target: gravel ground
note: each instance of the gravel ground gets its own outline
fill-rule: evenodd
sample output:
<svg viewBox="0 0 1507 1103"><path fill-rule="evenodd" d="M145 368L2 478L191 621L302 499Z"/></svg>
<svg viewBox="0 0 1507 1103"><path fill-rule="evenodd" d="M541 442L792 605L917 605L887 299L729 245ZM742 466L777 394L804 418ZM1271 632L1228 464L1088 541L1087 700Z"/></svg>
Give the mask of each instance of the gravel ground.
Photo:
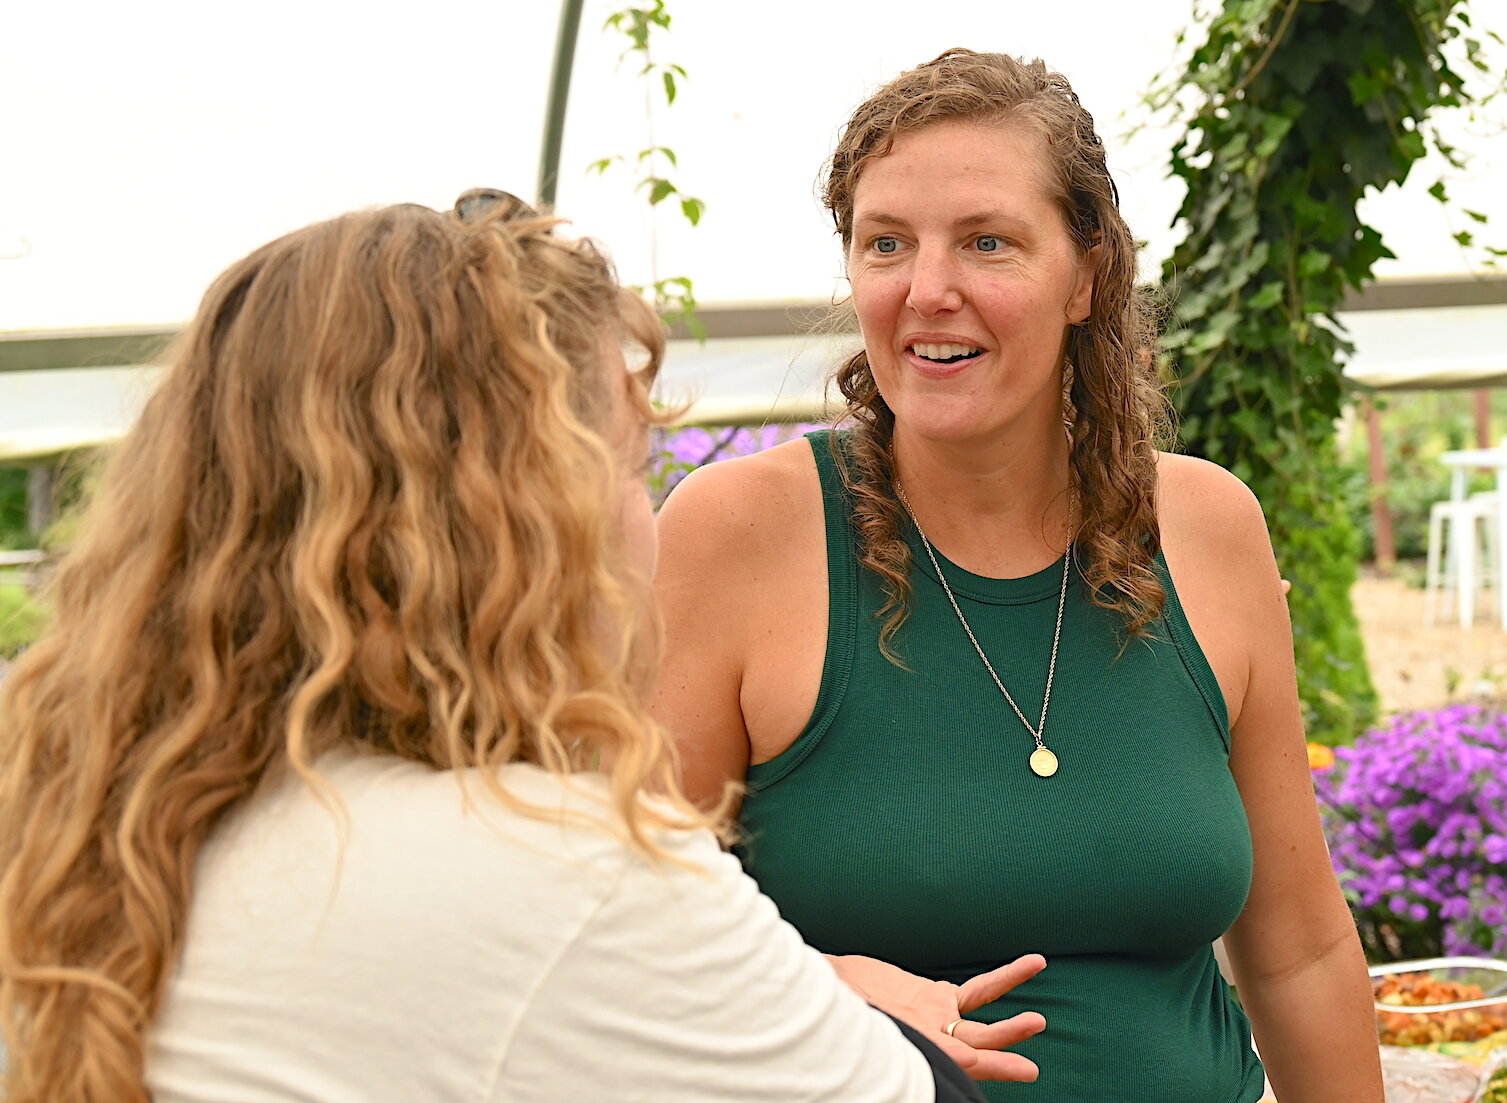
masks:
<svg viewBox="0 0 1507 1103"><path fill-rule="evenodd" d="M1462 698L1507 698L1507 634L1492 615L1483 621L1480 613L1491 606L1484 592L1476 607L1477 620L1470 630L1463 629L1451 619L1425 628L1425 591L1398 578L1364 577L1357 582L1352 594L1366 644L1368 662L1384 711L1435 707Z"/></svg>

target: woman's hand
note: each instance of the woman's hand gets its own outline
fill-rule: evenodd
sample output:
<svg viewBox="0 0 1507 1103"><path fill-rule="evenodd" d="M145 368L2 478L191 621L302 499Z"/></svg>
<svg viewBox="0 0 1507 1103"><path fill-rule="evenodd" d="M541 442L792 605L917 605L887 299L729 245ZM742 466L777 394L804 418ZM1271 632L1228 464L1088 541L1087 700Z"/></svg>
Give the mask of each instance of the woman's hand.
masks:
<svg viewBox="0 0 1507 1103"><path fill-rule="evenodd" d="M870 1004L902 1020L930 1039L975 1080L1035 1081L1040 1069L1026 1057L1000 1051L1040 1032L1047 1026L1044 1016L1030 1010L993 1024L975 1023L961 1016L1002 996L1046 968L1046 959L1032 953L959 985L924 979L877 959L855 955L825 955L840 978ZM956 1023L950 1035L945 1028Z"/></svg>

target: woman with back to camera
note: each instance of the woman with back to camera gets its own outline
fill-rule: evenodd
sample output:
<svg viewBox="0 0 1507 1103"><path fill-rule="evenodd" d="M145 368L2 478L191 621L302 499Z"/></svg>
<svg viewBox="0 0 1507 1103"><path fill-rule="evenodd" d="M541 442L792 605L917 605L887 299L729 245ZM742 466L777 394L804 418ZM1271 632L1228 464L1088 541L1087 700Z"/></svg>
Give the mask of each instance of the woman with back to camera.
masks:
<svg viewBox="0 0 1507 1103"><path fill-rule="evenodd" d="M1205 461L1155 451L1165 409L1144 350L1154 338L1150 315L1134 285L1135 253L1093 124L1064 79L1040 63L956 49L893 80L857 109L841 136L824 189L841 240L864 347L836 372L853 427L694 472L662 509L658 580L668 639L656 709L681 743L688 795L708 802L745 777L743 864L817 949L876 956L924 977L958 977L1029 950L1049 962L1025 992L1049 1026L1019 1048L1042 1067L1036 1084L985 1089L991 1098L1108 1103L1250 1103L1263 1089L1252 1028L1281 1103L1380 1103L1381 1089L1369 990L1355 930L1327 859L1306 764L1285 603L1259 504L1235 477ZM960 1039L1021 1006L1009 995L952 1027ZM1209 944L1225 936L1244 1013L1222 982Z"/></svg>
<svg viewBox="0 0 1507 1103"><path fill-rule="evenodd" d="M352 214L286 235L233 266L212 286L137 427L121 447L75 545L53 581L54 625L0 683L0 1011L10 1052L7 1103L339 1103L585 1100L931 1101L978 1097L918 1029L979 1076L1030 1077L1031 1062L993 1050L1041 1028L1039 1014L1004 1024L979 1053L941 1028L1040 968L1032 957L964 985L916 985L877 962L838 962L911 1026L901 1027L866 1007L775 913L670 780L666 741L639 703L656 648L646 599L655 532L641 472L648 448L644 385L663 349L659 324L589 243L564 241L503 192L464 196L459 218L412 205ZM648 376L627 373L619 343L631 338L650 350Z"/></svg>

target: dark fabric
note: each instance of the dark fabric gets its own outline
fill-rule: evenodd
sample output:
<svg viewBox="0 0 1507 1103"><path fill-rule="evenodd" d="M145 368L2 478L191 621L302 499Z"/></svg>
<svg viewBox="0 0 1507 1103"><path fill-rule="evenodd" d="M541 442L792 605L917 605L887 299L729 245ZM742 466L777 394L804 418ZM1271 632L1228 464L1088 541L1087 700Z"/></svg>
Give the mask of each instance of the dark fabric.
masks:
<svg viewBox="0 0 1507 1103"><path fill-rule="evenodd" d="M1160 563L1169 601L1152 637L1125 642L1120 615L1094 605L1076 570L1071 574L1044 740L1061 762L1055 777L1037 778L1027 764L1035 742L995 686L964 633L911 526L913 612L895 639L904 670L878 651L880 583L856 560L854 535L829 433L810 437L828 511L829 636L818 701L806 728L784 754L751 768L742 819L744 866L811 945L827 953L871 955L923 976L958 982L1031 951L1047 956L1048 969L1009 995L969 1016L991 1022L1031 1008L1045 1014L1048 1029L1017 1047L1042 1068L1037 1083L983 1087L986 1098L1041 1103L1244 1103L1258 1099L1264 1082L1245 1018L1221 978L1210 945L1240 914L1250 883L1252 856L1248 824L1228 763L1229 733L1223 698ZM938 553L941 566L980 643L1022 711L1035 722L1041 710L1062 578L1061 561L1023 579L990 579L961 570Z"/></svg>
<svg viewBox="0 0 1507 1103"><path fill-rule="evenodd" d="M936 1103L988 1103L977 1085L936 1045L908 1024L893 1016L888 1016L894 1021L908 1041L921 1051L931 1068L936 1086Z"/></svg>

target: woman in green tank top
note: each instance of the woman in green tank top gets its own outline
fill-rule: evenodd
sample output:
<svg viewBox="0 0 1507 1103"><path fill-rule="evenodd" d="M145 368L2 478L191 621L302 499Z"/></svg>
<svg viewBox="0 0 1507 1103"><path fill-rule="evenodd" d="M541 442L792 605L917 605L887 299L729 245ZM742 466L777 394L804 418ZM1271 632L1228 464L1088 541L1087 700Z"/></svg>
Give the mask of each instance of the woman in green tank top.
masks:
<svg viewBox="0 0 1507 1103"><path fill-rule="evenodd" d="M1063 78L1038 63L956 49L891 81L854 112L833 156L824 196L843 243L863 345L836 373L852 427L693 473L662 509L659 587L668 638L657 709L680 742L687 790L710 802L731 782L746 783L739 856L809 943L830 954L878 957L922 977L957 982L1028 952L1047 956L1041 975L948 1028L965 1042L986 1024L1030 1009L1045 1014L1045 1030L1016 1047L1040 1069L1035 1082L988 1086L990 1098L1103 1103L1255 1103L1264 1085L1252 1032L1281 1103L1380 1103L1382 1096L1367 978L1355 931L1327 858L1307 770L1285 603L1260 507L1238 480L1211 464L1155 451L1163 407L1150 361L1151 319L1134 288L1135 252L1092 120ZM1237 1007L1210 950L1222 935L1241 996Z"/></svg>

